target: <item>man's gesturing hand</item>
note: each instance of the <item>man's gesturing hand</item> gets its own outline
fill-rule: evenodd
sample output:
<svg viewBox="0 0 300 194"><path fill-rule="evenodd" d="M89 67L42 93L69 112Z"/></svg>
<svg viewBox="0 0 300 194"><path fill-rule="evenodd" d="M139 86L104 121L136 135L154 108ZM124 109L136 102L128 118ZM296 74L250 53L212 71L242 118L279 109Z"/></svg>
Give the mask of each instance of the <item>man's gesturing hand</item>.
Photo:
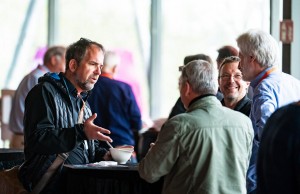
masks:
<svg viewBox="0 0 300 194"><path fill-rule="evenodd" d="M89 140L95 139L105 141L112 142L112 139L108 136L107 136L102 133L109 134L110 134L110 131L101 127L97 126L93 123L94 119L98 116L97 115L95 112L92 116L87 119L84 123L84 131L86 135Z"/></svg>

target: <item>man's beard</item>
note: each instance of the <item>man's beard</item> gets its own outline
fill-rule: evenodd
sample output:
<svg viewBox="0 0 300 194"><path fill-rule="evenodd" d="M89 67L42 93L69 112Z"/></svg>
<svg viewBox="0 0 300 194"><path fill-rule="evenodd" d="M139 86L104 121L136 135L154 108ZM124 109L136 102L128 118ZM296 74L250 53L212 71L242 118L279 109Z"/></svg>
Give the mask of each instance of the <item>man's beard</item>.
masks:
<svg viewBox="0 0 300 194"><path fill-rule="evenodd" d="M93 89L94 88L94 84L91 83L90 84L88 80L84 82L80 82L78 79L77 82L80 88L84 91L89 91Z"/></svg>
<svg viewBox="0 0 300 194"><path fill-rule="evenodd" d="M238 95L236 93L232 93L226 96L226 98L227 100L232 101L233 101L238 98Z"/></svg>

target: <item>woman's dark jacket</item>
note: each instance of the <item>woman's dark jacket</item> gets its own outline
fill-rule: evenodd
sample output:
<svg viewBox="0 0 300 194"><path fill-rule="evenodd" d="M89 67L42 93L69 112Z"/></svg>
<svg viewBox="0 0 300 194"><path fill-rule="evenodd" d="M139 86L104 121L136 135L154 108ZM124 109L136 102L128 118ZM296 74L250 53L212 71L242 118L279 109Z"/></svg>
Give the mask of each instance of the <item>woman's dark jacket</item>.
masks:
<svg viewBox="0 0 300 194"><path fill-rule="evenodd" d="M83 124L77 124L78 115L83 103L81 99L77 97L77 92L74 86L61 74L48 73L39 79L39 83L31 90L26 98L25 103L24 129L25 147L24 151L25 155L25 161L20 168L19 177L24 186L27 190L31 191L41 178L55 159L59 153L70 153L75 152L76 154L81 153L82 155L86 155L87 160L81 163L86 163L100 161L106 152L105 149L98 147L98 141L88 141L88 150L83 146L84 142L87 138L83 130ZM88 103L86 103L84 118L86 119L91 116L91 112ZM57 173L48 186L53 182L60 177L60 173ZM81 95L86 99L88 95L87 93ZM66 162L67 162L72 154L70 155ZM68 162L72 164L72 160Z"/></svg>

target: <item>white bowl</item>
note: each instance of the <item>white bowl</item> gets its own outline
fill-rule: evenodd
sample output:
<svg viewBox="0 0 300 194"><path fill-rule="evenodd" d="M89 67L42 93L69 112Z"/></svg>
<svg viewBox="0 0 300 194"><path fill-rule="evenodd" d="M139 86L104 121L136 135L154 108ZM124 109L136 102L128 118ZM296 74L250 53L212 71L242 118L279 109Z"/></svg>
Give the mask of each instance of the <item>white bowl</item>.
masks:
<svg viewBox="0 0 300 194"><path fill-rule="evenodd" d="M133 152L134 150L134 148L122 147L116 147L116 149L126 151Z"/></svg>
<svg viewBox="0 0 300 194"><path fill-rule="evenodd" d="M110 148L109 150L111 154L112 158L120 164L125 164L130 158L132 154L133 150L134 149L126 148L127 149L123 148Z"/></svg>

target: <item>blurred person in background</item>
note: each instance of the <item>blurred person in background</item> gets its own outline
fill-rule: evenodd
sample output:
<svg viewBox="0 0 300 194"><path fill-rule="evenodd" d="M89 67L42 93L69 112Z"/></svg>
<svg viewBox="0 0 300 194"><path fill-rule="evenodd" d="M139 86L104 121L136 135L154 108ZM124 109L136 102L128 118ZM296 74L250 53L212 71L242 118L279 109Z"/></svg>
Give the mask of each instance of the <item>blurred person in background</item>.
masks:
<svg viewBox="0 0 300 194"><path fill-rule="evenodd" d="M43 64L36 67L33 71L28 74L23 78L15 92L12 104L12 108L11 110L9 124L9 128L13 133L12 138L10 144L10 148L19 149L24 149L24 134L23 129L24 131L23 121L25 105L25 99L28 93L38 82L39 77L43 76L46 72L57 72L57 73L65 71L65 54L66 48L62 46L54 46L47 49L47 50L43 58Z"/></svg>
<svg viewBox="0 0 300 194"><path fill-rule="evenodd" d="M253 144L252 153L250 164L247 177L247 187L248 193L256 193L256 168L257 154L262 133L263 133L263 129L268 119L273 112L280 107L299 100L300 98L300 81L292 76L281 71L278 66L280 62L279 49L278 42L268 33L260 30L252 29L240 35L237 39L237 44L239 48L240 66L244 80L249 82L253 89L253 96L250 116L253 126L255 136Z"/></svg>
<svg viewBox="0 0 300 194"><path fill-rule="evenodd" d="M149 114L149 109L148 104L146 87L147 83L146 76L140 71L143 71L140 65L137 64L133 52L127 49L121 48L114 48L113 51L114 52L120 57L120 62L118 66L117 71L114 75L114 79L117 80L124 82L130 85L131 88L136 100L138 106L140 110L143 124L143 128L145 128L149 127L153 125L153 122Z"/></svg>
<svg viewBox="0 0 300 194"><path fill-rule="evenodd" d="M137 142L135 142L135 137L138 132L142 127L141 113L135 98L134 94L130 85L124 82L120 81L114 79L114 75L116 74L118 66L120 63L120 56L115 52L111 51L107 51L104 57L102 72L93 90L91 95L88 100L91 107L92 112L97 114L97 118L94 120L95 124L107 129L111 131L110 137L113 140L112 145L115 147L127 145L135 146ZM107 144L106 144L101 145L106 148Z"/></svg>
<svg viewBox="0 0 300 194"><path fill-rule="evenodd" d="M251 105L251 101L247 96L247 91L250 83L243 80L242 72L240 71L239 66L240 58L236 56L232 56L230 57L226 57L222 62L220 65L219 70L219 87L224 97L222 101L221 100L222 105L232 109L240 112L248 116L250 115Z"/></svg>
<svg viewBox="0 0 300 194"><path fill-rule="evenodd" d="M151 183L157 181L162 177L164 177L163 193L181 194L183 193L190 194L194 193L201 194L246 194L246 174L251 154L251 150L253 138L253 130L251 122L249 118L241 113L222 106L220 102L216 97L218 86L217 78L218 74L217 68L208 62L203 60L194 60L183 67L179 81L180 97L187 111L168 120L163 126L158 135L157 141L153 144L146 155L139 164L139 173L142 178Z"/></svg>
<svg viewBox="0 0 300 194"><path fill-rule="evenodd" d="M238 56L239 54L238 50L232 46L228 45L222 47L217 50L218 54L216 61L217 63L218 71L220 68L220 66L223 61L226 57L234 56Z"/></svg>

